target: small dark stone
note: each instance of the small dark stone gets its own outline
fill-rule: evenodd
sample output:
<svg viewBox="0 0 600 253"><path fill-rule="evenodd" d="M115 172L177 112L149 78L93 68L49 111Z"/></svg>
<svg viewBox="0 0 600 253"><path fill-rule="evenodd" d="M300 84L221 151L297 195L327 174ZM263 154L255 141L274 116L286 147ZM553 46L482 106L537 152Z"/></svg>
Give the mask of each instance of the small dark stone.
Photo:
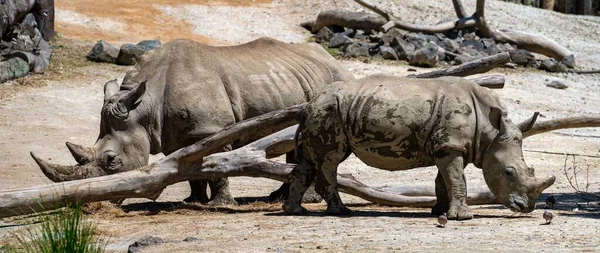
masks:
<svg viewBox="0 0 600 253"><path fill-rule="evenodd" d="M496 45L495 40L490 38L483 38L485 39L481 39L482 45L483 43L484 48L486 48L486 49L494 45Z"/></svg>
<svg viewBox="0 0 600 253"><path fill-rule="evenodd" d="M381 36L381 40L383 41L385 46L391 46L391 44L394 38L397 38L402 39L406 33L406 32L397 28L393 28Z"/></svg>
<svg viewBox="0 0 600 253"><path fill-rule="evenodd" d="M89 61L98 62L115 63L117 58L119 55L119 49L104 41L100 39L94 46L91 50L86 56Z"/></svg>
<svg viewBox="0 0 600 253"><path fill-rule="evenodd" d="M415 45L415 49L417 49L421 48L425 46L427 42L427 38L421 33L409 33L405 35L403 39L408 42L413 43L411 44Z"/></svg>
<svg viewBox="0 0 600 253"><path fill-rule="evenodd" d="M464 40L478 40L477 36L478 37L475 33L466 33L462 36Z"/></svg>
<svg viewBox="0 0 600 253"><path fill-rule="evenodd" d="M116 62L119 65L135 65L140 56L144 54L145 52L142 47L136 45L130 44L125 44L121 46Z"/></svg>
<svg viewBox="0 0 600 253"><path fill-rule="evenodd" d="M516 49L518 50L513 50L509 51L511 60L515 63L522 66L527 66L529 65L531 61L535 61L535 57L529 51L521 49Z"/></svg>
<svg viewBox="0 0 600 253"><path fill-rule="evenodd" d="M181 241L188 242L198 241L200 239L193 237L187 237Z"/></svg>
<svg viewBox="0 0 600 253"><path fill-rule="evenodd" d="M344 33L347 36L351 38L352 38L357 34L357 30L356 30L352 28L347 28Z"/></svg>
<svg viewBox="0 0 600 253"><path fill-rule="evenodd" d="M325 27L324 27L315 35L315 39L317 43L327 42L330 41L330 40L334 34L329 28Z"/></svg>
<svg viewBox="0 0 600 253"><path fill-rule="evenodd" d="M348 37L343 33L335 33L330 39L328 47L331 48L339 48L343 46L352 42L350 38Z"/></svg>
<svg viewBox="0 0 600 253"><path fill-rule="evenodd" d="M398 56L396 52L393 48L385 46L381 46L379 49L381 54L384 59L393 60L398 60Z"/></svg>
<svg viewBox="0 0 600 253"><path fill-rule="evenodd" d="M415 50L415 45L404 40L399 37L395 37L392 42L390 46L396 51L397 55L400 60L407 60L409 56L413 54Z"/></svg>
<svg viewBox="0 0 600 253"><path fill-rule="evenodd" d="M142 248L153 245L157 245L161 244L165 242L162 238L150 236L147 236L129 245L128 249L128 253L135 253L140 252Z"/></svg>
<svg viewBox="0 0 600 253"><path fill-rule="evenodd" d="M462 48L463 47L466 47L471 48L478 51L482 51L484 50L484 46L482 42L478 40L466 40L461 43Z"/></svg>
<svg viewBox="0 0 600 253"><path fill-rule="evenodd" d="M369 56L369 48L368 44L361 43L357 42L354 42L350 44L344 49L344 56L347 57L351 57L356 58L362 56Z"/></svg>
<svg viewBox="0 0 600 253"><path fill-rule="evenodd" d="M499 53L508 52L508 48L505 45L501 44L495 44L488 47L486 47L485 52L490 55L498 54Z"/></svg>
<svg viewBox="0 0 600 253"><path fill-rule="evenodd" d="M549 58L547 59L542 61L539 67L540 69L545 70L551 72L568 72L568 67L561 63L562 62L558 62L553 58Z"/></svg>
<svg viewBox="0 0 600 253"><path fill-rule="evenodd" d="M439 45L443 47L446 50L450 52L456 52L458 51L460 47L459 43L454 40L453 40L446 38L439 44Z"/></svg>
<svg viewBox="0 0 600 253"><path fill-rule="evenodd" d="M562 82L556 80L551 82L545 85L548 87L549 87L557 89L564 89L568 88L568 86Z"/></svg>
<svg viewBox="0 0 600 253"><path fill-rule="evenodd" d="M408 71L406 72L417 72L417 70L412 68L410 68L406 70Z"/></svg>

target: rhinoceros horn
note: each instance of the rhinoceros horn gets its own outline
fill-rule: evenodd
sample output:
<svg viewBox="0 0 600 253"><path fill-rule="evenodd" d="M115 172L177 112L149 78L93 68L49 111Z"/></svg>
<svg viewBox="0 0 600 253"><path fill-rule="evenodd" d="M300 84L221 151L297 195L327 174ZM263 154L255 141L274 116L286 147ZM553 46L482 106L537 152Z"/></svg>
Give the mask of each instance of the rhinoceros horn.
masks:
<svg viewBox="0 0 600 253"><path fill-rule="evenodd" d="M543 180L537 179L537 188L538 192L542 193L541 192L551 186L555 181L555 176L551 176Z"/></svg>
<svg viewBox="0 0 600 253"><path fill-rule="evenodd" d="M84 165L80 165L68 166L52 164L45 161L40 158L32 152L30 154L42 171L48 178L54 182L70 181L71 180L83 179L91 177L96 177L108 174L102 170L95 162L90 162Z"/></svg>
<svg viewBox="0 0 600 253"><path fill-rule="evenodd" d="M95 156L95 153L93 149L79 145L70 142L66 142L66 145L72 155L79 165L83 165L88 163L94 160Z"/></svg>

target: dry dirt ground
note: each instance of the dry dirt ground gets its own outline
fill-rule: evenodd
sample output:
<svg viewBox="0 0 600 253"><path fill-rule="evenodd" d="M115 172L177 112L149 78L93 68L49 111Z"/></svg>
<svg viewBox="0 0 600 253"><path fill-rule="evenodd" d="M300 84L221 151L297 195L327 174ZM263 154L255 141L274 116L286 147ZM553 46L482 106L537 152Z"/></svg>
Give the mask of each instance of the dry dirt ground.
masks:
<svg viewBox="0 0 600 253"><path fill-rule="evenodd" d="M587 205L569 184L563 172L565 153L577 154L576 163L579 168L589 168L589 191L600 193L600 128L558 131L529 138L524 142L525 158L539 176L556 175L558 181L545 192L558 198L554 223L542 226L543 198L539 202L539 209L530 214L515 215L500 205L474 206L475 219L467 221L451 221L445 229L438 228L428 209L380 207L350 196L342 196L357 213L345 218L323 216L324 203L309 205L312 214L305 216L283 216L279 205L251 201L278 187L279 183L264 179L232 178L231 184L234 197L244 197L247 204L215 208L196 205L184 205L178 202L188 195L187 183L181 183L168 187L156 202L139 199L127 200L123 211L104 204L96 206L89 218L98 224L99 235L109 239L108 252L124 252L130 243L145 236L158 236L169 242L147 248L142 252L296 252L449 251L536 251L600 251L600 215L597 203ZM277 1L141 0L123 1L101 0L57 0L56 28L62 35L57 41L51 67L45 74L32 76L0 85L0 191L49 183L29 156L30 150L57 163L74 163L64 145L66 141L91 145L97 136L103 83L116 77L120 82L128 68L111 65L85 62L84 56L96 40L104 39L116 44L158 38L164 42L177 38L188 38L219 45L241 43L263 36L271 36L288 42L303 42L309 34L296 24L314 18L320 10L335 8L362 9L351 1ZM506 87L498 92L514 120L519 122L538 110L546 117L541 120L578 115L600 116L600 75L553 74L530 69L499 69L492 72L506 75ZM496 1L488 1L487 16L494 27L506 27L540 33L556 40L577 53L580 66L585 69L600 68L600 17L577 17ZM424 168L403 172L388 172L369 168L352 156L340 167L340 172L352 173L360 180L373 186L424 185L433 186L436 168ZM405 0L384 4L407 21L431 24L452 16L451 1ZM402 63L374 62L367 64L357 61L342 61L358 77L381 72L394 75L405 75L408 66ZM11 218L0 220L0 243L10 241L12 231L23 228L28 219ZM484 185L480 170L470 166L466 170L469 185L473 188ZM569 86L565 91L544 86L551 80L561 80ZM464 1L469 10L473 10L474 0ZM199 240L183 242L185 237L194 237ZM580 184L585 181L585 175L580 174Z"/></svg>

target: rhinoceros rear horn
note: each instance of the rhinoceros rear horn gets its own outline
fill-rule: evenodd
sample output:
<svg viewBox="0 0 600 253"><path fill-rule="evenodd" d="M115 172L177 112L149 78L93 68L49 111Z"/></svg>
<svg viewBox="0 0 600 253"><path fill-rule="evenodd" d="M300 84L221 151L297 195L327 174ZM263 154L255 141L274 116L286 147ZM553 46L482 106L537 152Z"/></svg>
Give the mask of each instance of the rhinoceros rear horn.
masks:
<svg viewBox="0 0 600 253"><path fill-rule="evenodd" d="M519 124L518 126L522 133L524 133L532 129L533 125L534 127L535 122L540 114L539 112L535 112L533 116L531 118L524 121Z"/></svg>
<svg viewBox="0 0 600 253"><path fill-rule="evenodd" d="M67 166L52 164L47 162L43 160L37 156L31 151L30 154L34 160L38 165L42 171L48 178L54 182L59 182L75 180L101 176L107 174L98 166L93 163L89 163L85 165L81 166L76 165L74 166Z"/></svg>
<svg viewBox="0 0 600 253"><path fill-rule="evenodd" d="M95 153L93 149L72 143L68 142L65 143L67 147L78 164L83 165L88 163L94 160L95 156Z"/></svg>

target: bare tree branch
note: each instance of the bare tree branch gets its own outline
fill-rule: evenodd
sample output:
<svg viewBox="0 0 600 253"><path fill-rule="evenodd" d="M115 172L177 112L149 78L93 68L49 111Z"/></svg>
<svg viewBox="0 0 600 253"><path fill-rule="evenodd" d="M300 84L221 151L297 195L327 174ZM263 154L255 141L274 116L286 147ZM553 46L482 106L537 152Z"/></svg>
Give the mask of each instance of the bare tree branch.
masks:
<svg viewBox="0 0 600 253"><path fill-rule="evenodd" d="M444 76L460 76L462 77L486 72L493 69L499 65L507 63L511 61L509 53L505 52L497 54L478 59L455 66L452 66L448 68L421 74L408 76L410 77L423 78L434 78Z"/></svg>
<svg viewBox="0 0 600 253"><path fill-rule="evenodd" d="M460 0L452 0L453 5L457 16L459 19L466 18L467 16L467 15L462 4L462 1Z"/></svg>

